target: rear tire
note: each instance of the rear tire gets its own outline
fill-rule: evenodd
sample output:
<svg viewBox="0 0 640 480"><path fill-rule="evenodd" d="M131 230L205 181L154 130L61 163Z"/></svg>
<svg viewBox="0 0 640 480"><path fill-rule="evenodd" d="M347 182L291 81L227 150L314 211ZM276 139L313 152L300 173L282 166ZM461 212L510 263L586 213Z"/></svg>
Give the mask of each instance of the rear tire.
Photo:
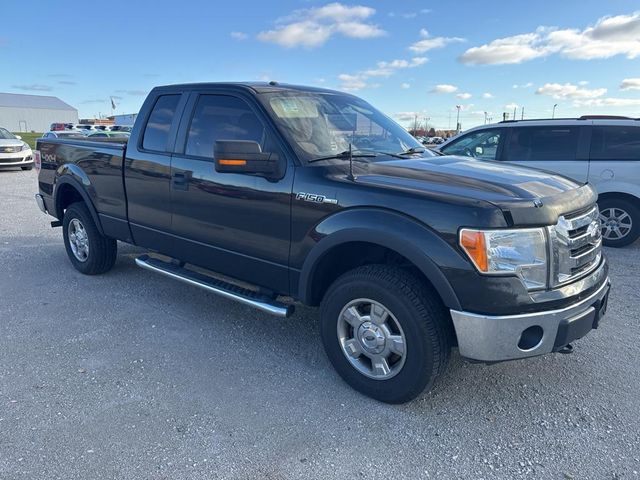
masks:
<svg viewBox="0 0 640 480"><path fill-rule="evenodd" d="M621 198L609 197L598 202L602 231L603 245L611 247L621 247L629 245L636 241L640 235L640 209L633 203L627 200Z"/></svg>
<svg viewBox="0 0 640 480"><path fill-rule="evenodd" d="M368 265L349 271L337 279L328 289L321 304L321 336L327 356L338 373L353 388L366 395L386 403L403 403L413 399L426 389L430 389L437 376L444 372L448 363L451 347L451 329L447 311L437 295L416 277L397 267L385 265Z"/></svg>
<svg viewBox="0 0 640 480"><path fill-rule="evenodd" d="M111 269L115 263L117 255L117 242L100 234L88 209L83 202L72 203L66 210L63 219L63 234L66 251L71 262L76 270L87 275L95 275L105 273Z"/></svg>

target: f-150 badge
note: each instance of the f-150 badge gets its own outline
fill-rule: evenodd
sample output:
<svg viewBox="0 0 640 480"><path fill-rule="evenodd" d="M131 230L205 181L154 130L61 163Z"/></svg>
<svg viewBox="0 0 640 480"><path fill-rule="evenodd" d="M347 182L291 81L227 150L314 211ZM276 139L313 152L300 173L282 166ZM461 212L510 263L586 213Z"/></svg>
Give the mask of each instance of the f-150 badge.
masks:
<svg viewBox="0 0 640 480"><path fill-rule="evenodd" d="M330 199L323 195L313 194L300 192L296 194L296 200L301 200L309 202L318 203L336 204L338 203L337 199Z"/></svg>

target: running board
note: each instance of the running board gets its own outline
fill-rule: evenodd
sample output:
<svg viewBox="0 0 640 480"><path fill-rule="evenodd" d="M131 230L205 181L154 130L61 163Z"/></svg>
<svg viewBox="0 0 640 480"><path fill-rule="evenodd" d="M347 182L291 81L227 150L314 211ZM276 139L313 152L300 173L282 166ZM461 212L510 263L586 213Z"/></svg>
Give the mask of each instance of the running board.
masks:
<svg viewBox="0 0 640 480"><path fill-rule="evenodd" d="M258 293L218 279L204 275L194 271L186 269L175 264L164 261L144 255L143 255L135 259L136 264L143 268L166 276L190 285L198 287L221 296L255 308L264 312L281 317L288 317L292 315L294 311L294 306L278 302Z"/></svg>

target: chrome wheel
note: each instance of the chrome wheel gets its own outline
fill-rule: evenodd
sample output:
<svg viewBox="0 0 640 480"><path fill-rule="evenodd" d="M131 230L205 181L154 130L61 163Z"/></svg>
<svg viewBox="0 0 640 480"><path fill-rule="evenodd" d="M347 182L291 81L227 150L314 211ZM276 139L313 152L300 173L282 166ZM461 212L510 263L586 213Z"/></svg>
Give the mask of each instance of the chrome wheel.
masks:
<svg viewBox="0 0 640 480"><path fill-rule="evenodd" d="M383 305L378 302L368 299L357 299L348 303L342 310L338 318L337 331L339 343L344 354L354 368L367 377L378 380L386 380L398 374L404 365L406 356L406 339L401 327L394 315Z"/></svg>
<svg viewBox="0 0 640 480"><path fill-rule="evenodd" d="M599 221L601 225L603 238L607 240L619 240L627 236L632 231L633 224L631 216L624 210L620 208L612 207L600 211Z"/></svg>
<svg viewBox="0 0 640 480"><path fill-rule="evenodd" d="M87 261L89 254L89 239L84 225L76 217L70 221L68 228L68 235L70 247L76 259L81 262Z"/></svg>

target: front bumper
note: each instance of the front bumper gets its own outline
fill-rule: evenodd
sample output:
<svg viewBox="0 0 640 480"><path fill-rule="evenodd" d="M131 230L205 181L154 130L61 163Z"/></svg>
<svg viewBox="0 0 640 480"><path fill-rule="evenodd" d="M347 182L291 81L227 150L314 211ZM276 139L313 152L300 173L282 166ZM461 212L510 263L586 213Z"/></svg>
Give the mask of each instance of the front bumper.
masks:
<svg viewBox="0 0 640 480"><path fill-rule="evenodd" d="M33 155L32 150L29 150L12 153L0 153L0 168L5 167L25 166L33 164Z"/></svg>
<svg viewBox="0 0 640 480"><path fill-rule="evenodd" d="M567 307L559 309L512 315L493 316L462 311L450 310L458 341L460 353L463 357L483 362L496 362L540 355L556 351L571 342L586 335L591 329L596 328L606 310L610 283L608 276L603 283L589 296Z"/></svg>

